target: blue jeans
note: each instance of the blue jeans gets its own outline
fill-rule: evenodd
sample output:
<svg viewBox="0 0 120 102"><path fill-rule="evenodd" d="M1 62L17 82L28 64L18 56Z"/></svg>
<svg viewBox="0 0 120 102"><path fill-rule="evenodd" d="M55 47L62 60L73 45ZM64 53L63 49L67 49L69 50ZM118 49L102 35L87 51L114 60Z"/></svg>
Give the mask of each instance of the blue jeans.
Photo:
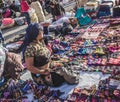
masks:
<svg viewBox="0 0 120 102"><path fill-rule="evenodd" d="M23 14L22 12L23 16L25 16L28 26L31 22L30 17L30 16L28 12L23 12Z"/></svg>

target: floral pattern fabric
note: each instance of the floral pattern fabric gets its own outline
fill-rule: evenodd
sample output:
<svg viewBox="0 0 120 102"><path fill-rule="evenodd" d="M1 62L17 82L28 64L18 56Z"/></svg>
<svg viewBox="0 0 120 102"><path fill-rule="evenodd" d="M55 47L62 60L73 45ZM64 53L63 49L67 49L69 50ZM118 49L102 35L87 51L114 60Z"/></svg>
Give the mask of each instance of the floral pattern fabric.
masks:
<svg viewBox="0 0 120 102"><path fill-rule="evenodd" d="M42 59L42 57L48 59L50 58L50 52L46 46L43 42L38 42L36 43L32 43L28 46L27 47L25 53L25 57L34 57L34 58L38 56L41 56Z"/></svg>

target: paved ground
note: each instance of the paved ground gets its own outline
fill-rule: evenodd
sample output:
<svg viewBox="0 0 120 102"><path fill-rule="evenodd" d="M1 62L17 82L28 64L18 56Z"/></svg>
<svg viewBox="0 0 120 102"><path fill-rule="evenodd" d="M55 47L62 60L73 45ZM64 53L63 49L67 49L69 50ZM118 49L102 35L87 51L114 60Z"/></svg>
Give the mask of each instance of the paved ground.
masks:
<svg viewBox="0 0 120 102"><path fill-rule="evenodd" d="M21 26L15 26L11 28L2 30L4 38L5 38L5 43L9 43L9 42L14 40L12 39L19 38L17 37L21 36L21 34L25 34L25 30L27 26L28 25L23 25ZM69 4L68 4L64 7L66 11L70 11L76 4L77 3L73 2ZM46 16L46 20L47 19L51 18L51 15L49 14Z"/></svg>

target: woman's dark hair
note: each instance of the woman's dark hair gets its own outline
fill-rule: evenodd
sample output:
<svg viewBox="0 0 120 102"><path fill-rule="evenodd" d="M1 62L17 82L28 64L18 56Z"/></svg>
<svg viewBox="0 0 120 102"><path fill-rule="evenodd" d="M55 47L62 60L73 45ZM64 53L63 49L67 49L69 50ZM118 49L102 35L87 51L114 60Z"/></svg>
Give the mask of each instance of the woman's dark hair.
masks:
<svg viewBox="0 0 120 102"><path fill-rule="evenodd" d="M43 31L43 27L41 26L37 23L33 23L29 25L26 30L25 38L23 43L22 50L23 55L24 57L24 53L26 49L26 48L29 44L35 40L36 40L36 39L39 34L40 29L42 31Z"/></svg>
<svg viewBox="0 0 120 102"><path fill-rule="evenodd" d="M50 0L49 5L57 5L58 3L58 2L54 0Z"/></svg>

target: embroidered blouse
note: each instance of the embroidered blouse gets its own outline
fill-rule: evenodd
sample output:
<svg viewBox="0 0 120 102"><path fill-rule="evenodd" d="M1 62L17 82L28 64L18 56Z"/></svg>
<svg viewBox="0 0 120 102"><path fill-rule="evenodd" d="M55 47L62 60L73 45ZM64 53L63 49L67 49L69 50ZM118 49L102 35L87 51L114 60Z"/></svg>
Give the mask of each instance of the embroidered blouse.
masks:
<svg viewBox="0 0 120 102"><path fill-rule="evenodd" d="M41 67L48 63L49 63L50 59L50 52L46 46L44 42L32 42L34 43L30 43L29 47L28 45L25 51L25 57L34 57L34 66L37 67Z"/></svg>

